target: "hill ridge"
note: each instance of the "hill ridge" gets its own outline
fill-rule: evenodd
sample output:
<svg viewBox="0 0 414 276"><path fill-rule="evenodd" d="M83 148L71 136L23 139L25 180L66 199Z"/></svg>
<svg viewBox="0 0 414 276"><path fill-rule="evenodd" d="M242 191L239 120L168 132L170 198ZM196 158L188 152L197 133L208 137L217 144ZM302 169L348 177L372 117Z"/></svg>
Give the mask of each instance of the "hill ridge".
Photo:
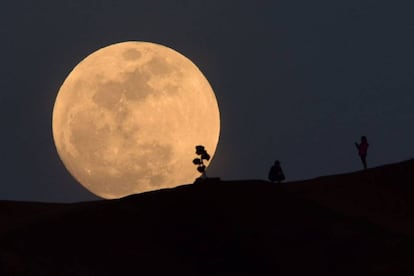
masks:
<svg viewBox="0 0 414 276"><path fill-rule="evenodd" d="M0 232L0 274L5 275L115 275L127 275L141 273L147 275L179 274L184 275L302 275L310 271L316 275L404 275L408 272L414 273L411 263L414 248L411 195L414 173L414 159L390 165L349 174L278 184L262 180L251 180L209 181L134 195L119 199L65 204L0 201L0 212L3 226Z"/></svg>

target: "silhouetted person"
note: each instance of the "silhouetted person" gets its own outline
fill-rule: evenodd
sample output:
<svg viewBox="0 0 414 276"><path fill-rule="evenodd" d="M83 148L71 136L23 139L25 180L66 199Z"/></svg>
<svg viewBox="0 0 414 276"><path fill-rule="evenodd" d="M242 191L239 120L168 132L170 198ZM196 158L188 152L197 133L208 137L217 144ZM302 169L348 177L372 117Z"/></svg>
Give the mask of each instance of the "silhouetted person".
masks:
<svg viewBox="0 0 414 276"><path fill-rule="evenodd" d="M363 136L362 135L360 144L356 143L355 144L358 150L358 153L360 157L364 167L364 171L365 170L367 169L367 165L366 158L369 145L367 141L367 140L366 136Z"/></svg>
<svg viewBox="0 0 414 276"><path fill-rule="evenodd" d="M280 165L280 161L276 160L270 170L269 173L268 177L270 181L279 183L285 179L285 176Z"/></svg>

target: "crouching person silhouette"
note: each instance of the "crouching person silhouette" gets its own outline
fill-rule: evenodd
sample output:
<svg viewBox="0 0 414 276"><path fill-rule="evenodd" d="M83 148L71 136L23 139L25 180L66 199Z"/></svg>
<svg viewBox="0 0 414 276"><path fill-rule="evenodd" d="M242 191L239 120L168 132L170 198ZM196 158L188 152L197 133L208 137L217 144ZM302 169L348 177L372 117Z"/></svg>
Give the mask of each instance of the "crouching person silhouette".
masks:
<svg viewBox="0 0 414 276"><path fill-rule="evenodd" d="M284 180L285 180L285 176L283 172L279 161L277 160L276 160L270 170L269 173L268 177L271 182L275 182L279 183Z"/></svg>

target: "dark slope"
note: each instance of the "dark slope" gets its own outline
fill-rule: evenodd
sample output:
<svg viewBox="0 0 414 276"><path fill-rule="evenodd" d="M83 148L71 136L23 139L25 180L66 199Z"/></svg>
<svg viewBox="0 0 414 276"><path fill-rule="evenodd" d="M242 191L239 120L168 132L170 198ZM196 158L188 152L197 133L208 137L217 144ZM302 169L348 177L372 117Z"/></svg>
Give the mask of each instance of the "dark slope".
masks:
<svg viewBox="0 0 414 276"><path fill-rule="evenodd" d="M5 201L0 201L0 236L20 228L28 224L37 222L40 220L47 218L56 214L61 214L64 210L69 209L75 205L71 204L40 203L27 202Z"/></svg>
<svg viewBox="0 0 414 276"><path fill-rule="evenodd" d="M322 205L336 210L349 216L367 220L373 223L378 224L392 231L402 233L414 237L414 159L407 161L375 168L364 171L340 175L327 176L305 181L287 183L283 185L288 191L293 192L303 197L314 200Z"/></svg>
<svg viewBox="0 0 414 276"><path fill-rule="evenodd" d="M341 192L344 188L340 179L349 177L348 184L354 187L353 195L365 191L362 182L356 183L359 174L333 176L292 184L297 186L288 189L263 181L224 181L190 185L132 196L117 200L70 204L57 204L1 202L2 225L8 225L0 236L0 274L49 275L302 275L306 274L325 275L414 275L411 262L414 258L412 238L400 232L392 231L371 222L367 216L349 215L340 208L332 209L320 205L329 206L332 202L326 199L335 192L324 193L324 186L329 186L333 191L336 184ZM397 174L405 170L406 162L370 171L366 175L384 173L390 168ZM5 209L14 212L15 216L6 216ZM306 198L318 198L319 203ZM386 178L373 177L376 181ZM316 189L312 193L311 182ZM347 200L353 206L355 200Z"/></svg>

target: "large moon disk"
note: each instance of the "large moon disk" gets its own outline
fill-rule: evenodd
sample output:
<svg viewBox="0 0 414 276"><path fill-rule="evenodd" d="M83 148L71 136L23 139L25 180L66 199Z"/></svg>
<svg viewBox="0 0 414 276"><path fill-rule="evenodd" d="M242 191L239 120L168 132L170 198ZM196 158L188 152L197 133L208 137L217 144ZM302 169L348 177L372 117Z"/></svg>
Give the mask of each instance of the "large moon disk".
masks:
<svg viewBox="0 0 414 276"><path fill-rule="evenodd" d="M170 48L154 43L130 41L111 45L94 52L79 63L66 78L59 91L54 105L52 122L53 136L58 153L66 168L77 181L94 194L107 199L118 198L128 195L193 182L200 174L191 162L195 158L195 145L204 145L209 154L213 156L218 142L220 129L220 119L217 101L211 86L198 68L187 58Z"/></svg>

